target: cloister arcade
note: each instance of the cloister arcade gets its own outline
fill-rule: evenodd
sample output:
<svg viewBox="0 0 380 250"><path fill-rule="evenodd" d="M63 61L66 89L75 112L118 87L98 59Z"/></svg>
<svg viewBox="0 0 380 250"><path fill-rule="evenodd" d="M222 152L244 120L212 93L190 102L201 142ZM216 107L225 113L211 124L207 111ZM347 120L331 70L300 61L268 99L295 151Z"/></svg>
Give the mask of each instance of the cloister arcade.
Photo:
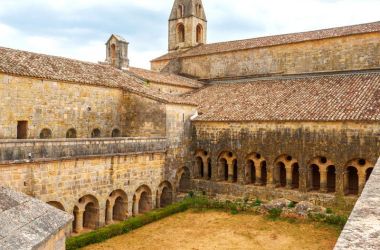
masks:
<svg viewBox="0 0 380 250"><path fill-rule="evenodd" d="M102 226L123 221L130 217L145 213L155 208L161 208L171 204L175 198L176 189L179 193L180 185L181 185L186 189L186 193L190 188L190 170L187 168L183 168L178 171L177 175L179 179L176 181L177 185L173 185L168 181L164 181L154 190L156 195L153 195L152 189L147 185L142 185L137 188L132 195L128 192L122 189L117 189L113 191L106 197L101 197L100 195L90 194L85 195L76 201L71 211L69 207L64 208L65 201L52 201L46 202L50 205L61 210L68 212L72 211L74 218L72 225L72 232L79 233L95 229ZM106 204L103 208L102 204Z"/></svg>
<svg viewBox="0 0 380 250"><path fill-rule="evenodd" d="M263 186L308 192L335 193L341 193L345 195L359 195L363 189L372 172L374 164L367 160L359 158L347 161L346 163L338 168L331 159L322 156L314 157L305 164L301 165L296 157L285 154L279 156L271 163L262 154L255 152L249 153L246 157L242 156L238 158L235 152L225 151L216 154L213 161L210 153L203 150L197 150L194 156L194 178L207 180L215 182L237 183L241 185L248 185ZM342 188L338 188L338 183L342 183Z"/></svg>

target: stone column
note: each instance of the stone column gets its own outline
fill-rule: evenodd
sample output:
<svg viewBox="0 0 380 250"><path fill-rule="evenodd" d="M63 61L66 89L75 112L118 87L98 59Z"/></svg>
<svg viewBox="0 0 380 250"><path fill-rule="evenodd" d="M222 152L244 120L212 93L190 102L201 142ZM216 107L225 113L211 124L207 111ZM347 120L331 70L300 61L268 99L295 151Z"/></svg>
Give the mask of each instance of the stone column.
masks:
<svg viewBox="0 0 380 250"><path fill-rule="evenodd" d="M156 208L160 208L161 207L160 203L161 205L161 199L160 201L161 195L161 193L162 192L158 191L156 199Z"/></svg>
<svg viewBox="0 0 380 250"><path fill-rule="evenodd" d="M342 187L343 185L343 194L346 195L348 191L349 185L349 175L347 170L346 170L342 173L344 173L343 183Z"/></svg>
<svg viewBox="0 0 380 250"><path fill-rule="evenodd" d="M112 206L111 202L107 202L109 203L106 203L106 219L105 224L108 225L113 223L113 204Z"/></svg>
<svg viewBox="0 0 380 250"><path fill-rule="evenodd" d="M79 211L75 211L75 215L76 221L75 220L74 230L76 233L80 233L83 229L83 218L84 210L77 210Z"/></svg>
<svg viewBox="0 0 380 250"><path fill-rule="evenodd" d="M203 179L208 180L208 165L207 158L205 161L205 158L202 158L203 165L204 169L204 174Z"/></svg>
<svg viewBox="0 0 380 250"><path fill-rule="evenodd" d="M320 191L324 193L327 193L328 189L327 191L327 170L325 169L320 169Z"/></svg>
<svg viewBox="0 0 380 250"><path fill-rule="evenodd" d="M136 199L134 203L133 204L133 216L137 216L139 213L139 200L141 199L136 197Z"/></svg>
<svg viewBox="0 0 380 250"><path fill-rule="evenodd" d="M358 172L358 176L359 174L358 179L359 177L358 183L359 181L358 186L359 184L358 195L360 195L361 194L365 186L366 182L366 176L365 172L364 174L360 172Z"/></svg>
<svg viewBox="0 0 380 250"><path fill-rule="evenodd" d="M292 189L292 170L291 166L287 166L285 167L286 171L286 188L288 189Z"/></svg>
<svg viewBox="0 0 380 250"><path fill-rule="evenodd" d="M273 166L268 164L267 169L267 187L271 188L275 188L276 184L274 178L274 170Z"/></svg>
<svg viewBox="0 0 380 250"><path fill-rule="evenodd" d="M232 182L231 183L233 182L233 162L231 161L227 161L228 169L228 182Z"/></svg>
<svg viewBox="0 0 380 250"><path fill-rule="evenodd" d="M259 163L257 167L255 163L255 171L256 179L254 184L257 186L261 186L262 184L262 177L261 179L262 175L261 166L261 161L260 164Z"/></svg>

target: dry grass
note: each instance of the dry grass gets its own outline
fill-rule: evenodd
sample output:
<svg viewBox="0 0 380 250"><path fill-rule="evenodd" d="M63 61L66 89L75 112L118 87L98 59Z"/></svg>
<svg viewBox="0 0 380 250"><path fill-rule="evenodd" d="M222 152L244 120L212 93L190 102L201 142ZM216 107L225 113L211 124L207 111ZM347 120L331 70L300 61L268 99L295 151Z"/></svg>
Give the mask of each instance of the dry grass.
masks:
<svg viewBox="0 0 380 250"><path fill-rule="evenodd" d="M303 223L296 223L292 224L284 221L269 221L261 216L248 215L244 214L232 215L222 212L211 211L199 213L192 211L178 214L154 223L150 224L128 234L116 237L103 243L88 246L83 249L90 250L121 249L187 249L191 250L204 249L259 249L282 250L294 249L311 250L321 249L322 250L328 250L333 248L339 235L339 231L333 227L323 226L319 224Z"/></svg>

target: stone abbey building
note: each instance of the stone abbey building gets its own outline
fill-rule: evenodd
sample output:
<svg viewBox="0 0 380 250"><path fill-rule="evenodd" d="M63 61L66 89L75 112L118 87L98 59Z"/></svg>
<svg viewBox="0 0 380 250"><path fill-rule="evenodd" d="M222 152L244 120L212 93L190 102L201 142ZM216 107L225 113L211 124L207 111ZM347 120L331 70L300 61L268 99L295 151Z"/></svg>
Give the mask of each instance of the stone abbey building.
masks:
<svg viewBox="0 0 380 250"><path fill-rule="evenodd" d="M201 0L176 0L169 18L168 53L151 61L151 70L129 67L128 42L118 35L112 35L106 45L106 61L98 64L0 47L0 184L37 198L73 215L72 232L80 232L85 228L96 228L171 203L188 190L196 190L212 196L255 197L266 200L283 197L295 201L307 200L327 206L352 206L362 191L379 156L380 140L380 22L299 33L256 38L244 40L207 44L207 20Z"/></svg>

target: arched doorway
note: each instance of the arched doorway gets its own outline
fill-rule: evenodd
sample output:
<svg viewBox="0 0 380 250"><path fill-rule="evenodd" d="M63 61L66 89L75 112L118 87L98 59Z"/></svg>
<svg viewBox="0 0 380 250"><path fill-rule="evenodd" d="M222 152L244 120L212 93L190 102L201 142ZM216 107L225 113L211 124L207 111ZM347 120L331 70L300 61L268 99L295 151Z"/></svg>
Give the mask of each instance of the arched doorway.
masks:
<svg viewBox="0 0 380 250"><path fill-rule="evenodd" d="M114 138L121 137L121 131L118 129L113 129L112 132L111 136Z"/></svg>
<svg viewBox="0 0 380 250"><path fill-rule="evenodd" d="M235 183L237 182L238 178L238 169L237 160L235 160L237 159L233 160L232 165L233 163L233 180L231 180Z"/></svg>
<svg viewBox="0 0 380 250"><path fill-rule="evenodd" d="M355 167L351 166L350 165L347 169L346 174L346 194L351 195L356 195L358 194L359 186L358 171Z"/></svg>
<svg viewBox="0 0 380 250"><path fill-rule="evenodd" d="M327 169L327 192L328 192L332 193L336 191L336 171L335 166L329 166Z"/></svg>
<svg viewBox="0 0 380 250"><path fill-rule="evenodd" d="M267 184L267 166L266 161L262 161L264 162L261 162L261 181L262 185L266 186Z"/></svg>
<svg viewBox="0 0 380 250"><path fill-rule="evenodd" d="M159 198L159 203L158 201L159 206L157 206L162 208L172 204L173 200L173 194L172 185L168 182L164 182L159 186L159 190L161 190Z"/></svg>
<svg viewBox="0 0 380 250"><path fill-rule="evenodd" d="M142 186L141 186L137 189L133 199L134 204L133 205L133 213L134 215L146 213L152 209L152 194L151 190L148 186L144 185Z"/></svg>
<svg viewBox="0 0 380 250"><path fill-rule="evenodd" d="M255 164L253 160L248 160L246 170L246 177L248 177L247 184L255 184L256 182L256 169Z"/></svg>
<svg viewBox="0 0 380 250"><path fill-rule="evenodd" d="M204 166L203 159L200 157L196 157L196 163L197 173L198 177L203 178L204 178Z"/></svg>
<svg viewBox="0 0 380 250"><path fill-rule="evenodd" d="M312 164L310 168L311 184L311 190L316 190L314 191L320 190L320 175L319 166L314 164Z"/></svg>
<svg viewBox="0 0 380 250"><path fill-rule="evenodd" d="M73 128L69 129L66 133L66 138L77 138L77 133L75 129Z"/></svg>
<svg viewBox="0 0 380 250"><path fill-rule="evenodd" d="M297 189L299 188L299 167L298 163L294 163L292 166L292 188Z"/></svg>
<svg viewBox="0 0 380 250"><path fill-rule="evenodd" d="M39 137L41 139L51 139L52 137L52 131L50 129L46 128L45 128L41 130Z"/></svg>
<svg viewBox="0 0 380 250"><path fill-rule="evenodd" d="M286 187L286 168L284 163L282 162L277 162L276 167L276 182L279 186L280 187Z"/></svg>
<svg viewBox="0 0 380 250"><path fill-rule="evenodd" d="M191 185L190 176L190 172L188 168L184 167L179 173L179 186L178 188L179 192L186 193L189 191L190 191Z"/></svg>

